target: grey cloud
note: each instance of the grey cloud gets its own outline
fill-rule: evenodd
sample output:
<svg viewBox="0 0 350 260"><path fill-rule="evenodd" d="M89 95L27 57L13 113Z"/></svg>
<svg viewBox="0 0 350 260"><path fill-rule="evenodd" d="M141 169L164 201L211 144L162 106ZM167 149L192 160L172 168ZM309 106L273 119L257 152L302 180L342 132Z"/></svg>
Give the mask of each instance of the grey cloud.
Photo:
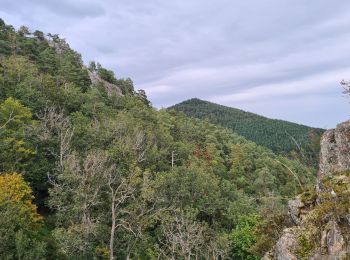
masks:
<svg viewBox="0 0 350 260"><path fill-rule="evenodd" d="M137 87L145 89L154 105L158 107L170 105L195 96L262 113L266 115L321 126L334 126L336 119L345 119L348 115L344 109L347 102L341 95L341 89L338 85L340 79L349 77L350 48L348 44L350 37L348 32L350 4L347 0L331 1L305 0L249 0L245 1L231 0L184 0L172 1L150 0L146 1L126 0L70 0L58 1L50 0L16 1L0 0L0 15L16 26L23 24L49 32L57 33L66 38L72 47L82 53L85 61L96 60L115 71L117 77L132 77ZM263 93L263 102L261 94L245 98L250 93ZM296 108L290 109L295 102ZM331 116L332 110L337 116Z"/></svg>

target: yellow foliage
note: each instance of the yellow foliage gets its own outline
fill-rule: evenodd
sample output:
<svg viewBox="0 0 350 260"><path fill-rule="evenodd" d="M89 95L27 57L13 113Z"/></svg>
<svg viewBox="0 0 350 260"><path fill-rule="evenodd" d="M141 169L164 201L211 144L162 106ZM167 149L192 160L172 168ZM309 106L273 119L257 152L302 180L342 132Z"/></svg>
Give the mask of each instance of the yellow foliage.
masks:
<svg viewBox="0 0 350 260"><path fill-rule="evenodd" d="M12 98L12 97L7 98L1 105L0 103L0 125L6 124L6 122L13 127L17 126L16 127L27 124L32 122L31 121L32 115L29 109L23 105L17 100Z"/></svg>
<svg viewBox="0 0 350 260"><path fill-rule="evenodd" d="M22 140L18 140L12 137L6 137L8 138L0 139L0 143L1 142L11 149L12 152L22 154L23 156L27 156L35 154L35 151L26 147L26 142Z"/></svg>
<svg viewBox="0 0 350 260"><path fill-rule="evenodd" d="M17 173L8 173L0 176L0 206L6 206L13 205L18 207L22 216L27 220L33 223L39 222L42 218L37 212L37 208L35 204L32 203L33 198L32 191L28 184L26 183L21 174Z"/></svg>
<svg viewBox="0 0 350 260"><path fill-rule="evenodd" d="M109 259L110 257L110 255L109 248L105 247L96 247L95 251L96 255L102 257L102 259Z"/></svg>

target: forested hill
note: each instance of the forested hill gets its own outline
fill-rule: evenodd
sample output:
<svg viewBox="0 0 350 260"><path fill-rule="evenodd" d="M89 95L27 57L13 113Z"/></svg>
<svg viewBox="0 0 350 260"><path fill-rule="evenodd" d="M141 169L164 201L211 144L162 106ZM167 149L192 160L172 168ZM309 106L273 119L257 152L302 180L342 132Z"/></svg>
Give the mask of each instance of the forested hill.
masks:
<svg viewBox="0 0 350 260"><path fill-rule="evenodd" d="M276 152L283 152L287 153L291 151L300 151L301 148L304 153L314 152L318 154L317 145L319 140L319 136L325 131L322 129L312 128L307 126L281 120L271 119L252 113L237 109L194 98L175 105L168 108L178 111L184 112L186 115L202 119L208 119L210 123L218 124L231 129L237 133L258 144L269 148Z"/></svg>
<svg viewBox="0 0 350 260"><path fill-rule="evenodd" d="M273 245L285 226L286 201L315 183L315 169L304 165L300 161L285 157L245 139L231 130L175 111L156 110L151 107L144 91L134 91L131 79L117 79L113 72L95 63L85 66L80 55L69 47L68 43L56 35L46 34L23 27L16 29L0 20L0 259L216 259L259 259Z"/></svg>

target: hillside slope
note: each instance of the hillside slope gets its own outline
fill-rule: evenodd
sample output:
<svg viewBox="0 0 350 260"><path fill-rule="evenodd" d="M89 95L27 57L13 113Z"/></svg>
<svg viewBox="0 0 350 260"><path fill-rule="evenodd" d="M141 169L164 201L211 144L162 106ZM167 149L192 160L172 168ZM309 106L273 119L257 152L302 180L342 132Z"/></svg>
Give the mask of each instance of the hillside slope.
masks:
<svg viewBox="0 0 350 260"><path fill-rule="evenodd" d="M244 138L231 130L196 118L190 118L179 112L152 109L143 90L135 93L131 79L116 79L113 72L93 63L88 68L83 64L80 54L71 49L67 43L56 35L46 35L40 31L30 32L25 26L17 30L0 20L0 238L0 259L233 259L259 259L268 244L272 245L278 234L270 232L264 238L255 232L255 226L274 231L275 215L280 219L286 211L286 201L302 191L314 182L315 170L299 162L274 153L270 150ZM255 242L259 245L255 251L248 250Z"/></svg>
<svg viewBox="0 0 350 260"><path fill-rule="evenodd" d="M253 141L260 145L267 147L278 153L288 153L294 150L298 151L303 150L303 154L310 153L318 153L316 145L320 135L325 131L322 129L318 129L282 120L271 119L252 113L238 109L225 106L194 98L175 105L168 108L183 112L188 116L204 119L208 119L212 123L224 126L232 130L248 139Z"/></svg>

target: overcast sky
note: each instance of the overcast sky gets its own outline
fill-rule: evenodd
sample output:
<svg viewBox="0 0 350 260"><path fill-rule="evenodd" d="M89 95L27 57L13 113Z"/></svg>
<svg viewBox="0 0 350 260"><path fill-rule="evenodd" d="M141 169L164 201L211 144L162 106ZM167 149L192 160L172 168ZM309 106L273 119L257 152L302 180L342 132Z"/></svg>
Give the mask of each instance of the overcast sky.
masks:
<svg viewBox="0 0 350 260"><path fill-rule="evenodd" d="M350 79L350 1L346 0L329 1L311 0L131 0L0 0L0 17L17 28L23 25L49 33L56 33L67 40L70 46L82 54L85 62L94 60L113 70L118 78L129 77L133 79L136 89L145 89L154 107L166 107L190 98L195 97L257 113L268 117L282 119L314 126L329 128L349 118L350 110L349 100L343 96L340 81Z"/></svg>

